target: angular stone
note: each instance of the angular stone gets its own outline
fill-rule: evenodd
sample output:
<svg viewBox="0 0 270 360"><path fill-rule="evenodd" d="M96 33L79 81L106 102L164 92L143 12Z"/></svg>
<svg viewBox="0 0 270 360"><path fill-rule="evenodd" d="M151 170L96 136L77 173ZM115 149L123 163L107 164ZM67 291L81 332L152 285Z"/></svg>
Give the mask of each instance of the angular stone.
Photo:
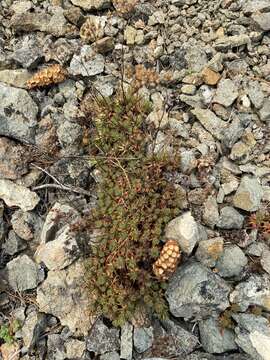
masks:
<svg viewBox="0 0 270 360"><path fill-rule="evenodd" d="M75 236L70 230L69 224L57 233L56 239L48 242L40 244L35 254L35 259L37 263L44 263L49 270L59 270L63 269L69 265L77 259L80 253Z"/></svg>
<svg viewBox="0 0 270 360"><path fill-rule="evenodd" d="M152 346L154 339L154 331L153 327L141 327L139 328L134 328L134 335L133 340L134 344L134 348L138 353L142 353L146 351Z"/></svg>
<svg viewBox="0 0 270 360"><path fill-rule="evenodd" d="M16 88L0 83L0 101L1 105L0 110L0 135L8 136L9 137L13 137L23 142L27 141L33 144L34 134L34 129L37 123L36 121L38 110L37 106L30 96L26 90Z"/></svg>
<svg viewBox="0 0 270 360"><path fill-rule="evenodd" d="M205 351L209 353L216 353L220 354L228 351L237 350L237 346L235 342L235 336L233 331L228 329L224 329L221 333L220 325L218 321L213 318L208 318L210 319L202 320L199 324L200 340Z"/></svg>
<svg viewBox="0 0 270 360"><path fill-rule="evenodd" d="M101 319L98 319L95 323L91 330L90 334L87 338L87 350L93 352L98 355L99 354L104 354L108 352L118 351L120 349L119 336L119 330L115 328L109 328L103 323Z"/></svg>
<svg viewBox="0 0 270 360"><path fill-rule="evenodd" d="M133 346L133 327L130 323L126 323L121 329L121 342L120 353L120 357L126 360L132 360Z"/></svg>
<svg viewBox="0 0 270 360"><path fill-rule="evenodd" d="M6 83L7 84L11 86L22 88L27 88L26 82L32 77L31 73L24 69L20 69L12 70L6 69L8 70L1 70L0 73L0 82Z"/></svg>
<svg viewBox="0 0 270 360"><path fill-rule="evenodd" d="M205 202L204 204L203 217L205 224L212 228L216 225L219 219L219 213L217 201L215 197L213 196L209 196Z"/></svg>
<svg viewBox="0 0 270 360"><path fill-rule="evenodd" d="M81 51L79 55L74 55L71 61L70 66L70 71L72 75L93 76L102 73L104 69L105 63L104 57L100 54L96 54L92 48L92 47L88 45L84 45L81 49Z"/></svg>
<svg viewBox="0 0 270 360"><path fill-rule="evenodd" d="M218 274L223 277L226 277L239 276L248 262L246 257L244 253L238 246L234 245L233 245L229 247L226 247L216 263L216 269L218 270Z"/></svg>
<svg viewBox="0 0 270 360"><path fill-rule="evenodd" d="M251 306L257 306L262 307L265 311L270 311L270 281L268 273L263 276L255 275L253 273L250 278L243 282L238 284L235 288L230 295L230 302L238 305L241 311L245 311Z"/></svg>
<svg viewBox="0 0 270 360"><path fill-rule="evenodd" d="M227 125L227 123L216 116L211 110L197 108L191 111L196 117L207 131L208 131L215 137L219 140L221 140L223 136L223 132Z"/></svg>
<svg viewBox="0 0 270 360"><path fill-rule="evenodd" d="M27 248L27 244L21 239L19 238L13 230L11 230L8 235L8 237L4 243L2 244L2 248L5 252L6 254L10 255L14 255L18 253Z"/></svg>
<svg viewBox="0 0 270 360"><path fill-rule="evenodd" d="M217 223L217 227L221 228L222 229L240 229L243 227L244 217L237 210L230 206L226 206L221 209L219 221Z"/></svg>
<svg viewBox="0 0 270 360"><path fill-rule="evenodd" d="M0 180L0 196L8 206L16 206L20 207L24 211L33 210L39 202L40 198L36 193L31 191L27 188L23 186L16 184L9 180Z"/></svg>
<svg viewBox="0 0 270 360"><path fill-rule="evenodd" d="M176 272L169 283L166 292L166 297L172 314L177 317L183 317L187 319L194 318L199 320L206 318L218 311L223 311L229 306L228 297L230 290L230 286L225 281L208 269L199 263L189 263L180 267Z"/></svg>
<svg viewBox="0 0 270 360"><path fill-rule="evenodd" d="M261 264L264 270L269 274L270 274L270 250L264 250L262 254L261 260Z"/></svg>
<svg viewBox="0 0 270 360"><path fill-rule="evenodd" d="M214 267L218 259L221 255L223 252L224 241L222 237L218 237L207 240L204 240L199 242L198 248L195 255L198 260L204 265L208 267Z"/></svg>
<svg viewBox="0 0 270 360"><path fill-rule="evenodd" d="M8 276L9 285L11 286L13 290L21 292L27 290L36 288L39 282L43 280L44 274L34 262L26 255L21 255L23 256L19 256L12 260L7 264Z"/></svg>
<svg viewBox="0 0 270 360"><path fill-rule="evenodd" d="M71 0L71 2L75 5L80 7L85 10L100 10L109 7L111 3L111 0Z"/></svg>
<svg viewBox="0 0 270 360"><path fill-rule="evenodd" d="M200 240L200 234L198 225L193 217L190 212L187 212L182 215L172 220L167 226L165 230L165 237L168 239L172 239L178 241L181 250L188 255L190 255L192 251L195 246Z"/></svg>
<svg viewBox="0 0 270 360"><path fill-rule="evenodd" d="M11 222L13 229L18 236L23 239L28 241L33 239L35 234L41 227L41 220L37 214L28 212L23 212L22 210L18 210L12 215Z"/></svg>
<svg viewBox="0 0 270 360"><path fill-rule="evenodd" d="M4 179L2 178L13 180L20 178L23 175L27 173L28 169L26 155L26 151L23 146L18 145L13 141L7 138L1 137L0 140L0 178Z"/></svg>
<svg viewBox="0 0 270 360"><path fill-rule="evenodd" d="M270 10L270 4L269 0L248 0L243 3L243 7L242 9L244 13L248 15L249 14L254 13L260 11L258 12L262 11L261 12Z"/></svg>
<svg viewBox="0 0 270 360"><path fill-rule="evenodd" d="M270 99L268 98L269 99L265 99L263 103L262 108L259 110L259 114L261 121L270 122Z"/></svg>
<svg viewBox="0 0 270 360"><path fill-rule="evenodd" d="M219 83L217 89L216 94L213 100L214 103L218 103L226 107L228 107L233 104L233 103L236 99L238 96L238 91L237 87L234 82L230 79L222 79Z"/></svg>
<svg viewBox="0 0 270 360"><path fill-rule="evenodd" d="M256 178L246 175L242 177L240 185L237 190L235 196L234 194L233 202L234 206L241 209L251 212L255 211L259 209L261 200L263 193L262 187L261 186Z"/></svg>
<svg viewBox="0 0 270 360"><path fill-rule="evenodd" d="M225 36L220 38L216 40L215 44L215 48L218 50L228 50L232 48L238 47L244 45L250 44L252 42L251 41L248 35L244 34L239 34L241 35Z"/></svg>
<svg viewBox="0 0 270 360"><path fill-rule="evenodd" d="M83 359L83 355L85 351L86 347L86 345L84 341L82 341L75 339L69 339L65 344L66 350L66 354L68 359L78 358Z"/></svg>
<svg viewBox="0 0 270 360"><path fill-rule="evenodd" d="M209 68L205 68L202 72L202 76L205 83L205 84L210 85L216 85L220 79L221 77L222 76L218 73L214 71Z"/></svg>
<svg viewBox="0 0 270 360"><path fill-rule="evenodd" d="M49 271L47 277L37 289L37 297L36 299L40 309L44 312L57 316L63 326L68 326L71 332L78 336L87 335L91 327L93 320L88 312L89 306L88 295L84 288L84 265L80 262L76 262L68 267L67 269L61 270Z"/></svg>
<svg viewBox="0 0 270 360"><path fill-rule="evenodd" d="M249 97L252 103L256 109L260 109L262 107L264 98L264 94L258 81L250 81L248 86L247 91Z"/></svg>
<svg viewBox="0 0 270 360"><path fill-rule="evenodd" d="M188 69L189 69L194 72L199 72L204 68L208 61L207 56L203 48L202 48L198 46L196 46L188 48L185 56L185 60L186 60L188 65Z"/></svg>

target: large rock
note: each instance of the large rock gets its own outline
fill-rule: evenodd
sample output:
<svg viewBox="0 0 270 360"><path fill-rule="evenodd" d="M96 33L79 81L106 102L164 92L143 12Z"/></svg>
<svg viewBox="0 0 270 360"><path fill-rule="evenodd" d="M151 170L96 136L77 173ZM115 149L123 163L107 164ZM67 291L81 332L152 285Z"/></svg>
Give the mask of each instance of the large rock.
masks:
<svg viewBox="0 0 270 360"><path fill-rule="evenodd" d="M270 334L269 321L265 317L259 316L252 314L234 314L233 318L237 323L238 325L235 330L236 336L235 341L244 352L248 354L255 360L270 360Z"/></svg>
<svg viewBox="0 0 270 360"><path fill-rule="evenodd" d="M13 182L9 180L0 180L0 198L3 199L7 206L16 206L20 207L24 211L29 211L34 209L39 202L40 198L36 193L31 191L27 188L21 185L18 185Z"/></svg>
<svg viewBox="0 0 270 360"><path fill-rule="evenodd" d="M203 109L197 108L191 111L196 117L207 131L209 131L213 136L219 140L221 140L223 136L224 129L225 129L227 125L226 122L222 120L213 113L212 111L208 109Z"/></svg>
<svg viewBox="0 0 270 360"><path fill-rule="evenodd" d="M19 178L23 175L28 172L26 156L26 151L23 146L18 145L13 141L7 138L2 137L0 140L0 178L2 178L14 180Z"/></svg>
<svg viewBox="0 0 270 360"><path fill-rule="evenodd" d="M248 15L249 14L261 11L265 11L270 10L270 4L269 0L249 0L244 2L243 1L243 6L242 11L243 9L244 13Z"/></svg>
<svg viewBox="0 0 270 360"><path fill-rule="evenodd" d="M231 289L227 283L217 275L199 263L189 263L180 267L176 272L169 283L166 293L166 297L168 301L170 310L173 315L177 317L183 317L188 319L192 318L201 319L205 318L217 311L223 311L229 306L228 295Z"/></svg>
<svg viewBox="0 0 270 360"><path fill-rule="evenodd" d="M172 220L167 226L165 230L165 235L167 239L174 239L179 243L181 251L182 251L188 255L190 255L192 251L195 246L200 240L200 234L198 225L193 217L190 212L186 212L186 213Z"/></svg>
<svg viewBox="0 0 270 360"><path fill-rule="evenodd" d="M228 79L222 79L219 83L217 89L216 94L213 100L214 103L218 103L226 107L228 107L233 104L233 103L236 99L238 96L238 90L236 86L232 80Z"/></svg>
<svg viewBox="0 0 270 360"><path fill-rule="evenodd" d="M91 330L90 334L87 338L87 350L93 352L97 355L104 354L108 352L112 352L120 350L119 334L119 330L115 328L109 328L105 325L101 319L98 319L95 323Z"/></svg>
<svg viewBox="0 0 270 360"><path fill-rule="evenodd" d="M234 245L233 245L229 247L226 247L223 253L219 258L216 264L216 269L218 270L218 274L223 277L226 277L239 276L247 264L247 259L244 253L238 246Z"/></svg>
<svg viewBox="0 0 270 360"><path fill-rule="evenodd" d="M217 237L212 239L200 241L195 255L198 260L204 265L208 267L214 267L218 259L221 255L223 253L224 241L222 237Z"/></svg>
<svg viewBox="0 0 270 360"><path fill-rule="evenodd" d="M109 7L111 2L110 0L71 0L71 1L73 4L82 8L85 10L98 10Z"/></svg>
<svg viewBox="0 0 270 360"><path fill-rule="evenodd" d="M8 276L9 285L11 286L14 291L18 291L20 292L36 288L39 282L43 280L44 275L40 268L26 255L22 255L12 260L7 264Z"/></svg>
<svg viewBox="0 0 270 360"><path fill-rule="evenodd" d="M269 31L270 29L270 13L257 13L252 15L252 18L257 25L259 26L260 30L267 31Z"/></svg>
<svg viewBox="0 0 270 360"><path fill-rule="evenodd" d="M241 311L245 311L251 306L256 306L261 307L265 310L269 312L270 310L270 281L269 276L270 275L266 274L262 276L257 275L253 275L246 281L239 283L235 288L230 295L230 302L238 305Z"/></svg>
<svg viewBox="0 0 270 360"><path fill-rule="evenodd" d="M80 261L71 265L67 269L61 270L49 271L46 280L37 288L37 302L40 308L43 312L51 314L59 318L62 325L66 325L74 333L79 336L87 334L91 327L93 319L92 319L88 312L89 309L88 296L84 286L84 266Z"/></svg>
<svg viewBox="0 0 270 360"><path fill-rule="evenodd" d="M33 143L37 115L38 111L38 107L27 92L26 90L16 88L0 83L0 135L8 136L9 137L13 137L23 142L27 141Z"/></svg>
<svg viewBox="0 0 270 360"><path fill-rule="evenodd" d="M222 229L241 229L243 225L244 220L244 216L241 215L237 210L230 206L226 206L221 209L219 221L217 223L217 227L218 227Z"/></svg>
<svg viewBox="0 0 270 360"><path fill-rule="evenodd" d="M24 69L19 69L11 70L7 69L5 70L1 70L0 73L0 82L2 82L15 87L23 88L27 88L26 82L32 77L31 73Z"/></svg>
<svg viewBox="0 0 270 360"><path fill-rule="evenodd" d="M219 322L213 318L208 318L210 319L202 320L199 324L200 340L205 351L209 353L223 353L228 351L237 350L237 346L235 342L235 336L233 331L228 329L221 331Z"/></svg>
<svg viewBox="0 0 270 360"><path fill-rule="evenodd" d="M240 185L233 199L233 203L235 207L251 212L258 210L260 206L261 199L263 195L263 191L261 186L256 178L247 175L242 177Z"/></svg>
<svg viewBox="0 0 270 360"><path fill-rule="evenodd" d="M70 66L70 71L72 75L93 76L102 73L104 69L105 63L104 57L100 54L96 54L92 48L92 47L88 45L84 45L81 49L81 51L79 55L74 55L71 61Z"/></svg>

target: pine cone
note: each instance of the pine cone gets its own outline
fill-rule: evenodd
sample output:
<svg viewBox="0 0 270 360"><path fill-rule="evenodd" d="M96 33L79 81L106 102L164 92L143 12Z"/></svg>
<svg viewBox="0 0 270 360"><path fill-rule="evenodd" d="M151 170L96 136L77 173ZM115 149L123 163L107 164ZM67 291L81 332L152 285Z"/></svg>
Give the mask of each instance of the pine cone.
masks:
<svg viewBox="0 0 270 360"><path fill-rule="evenodd" d="M175 271L179 262L180 258L180 249L177 241L175 240L168 240L164 246L161 252L160 256L157 260L153 265L153 271L156 276L159 280L167 280Z"/></svg>
<svg viewBox="0 0 270 360"><path fill-rule="evenodd" d="M32 78L27 81L27 85L29 89L31 89L37 87L47 86L47 85L60 83L66 79L68 73L67 72L62 66L58 64L54 64L45 69L43 69L35 74Z"/></svg>

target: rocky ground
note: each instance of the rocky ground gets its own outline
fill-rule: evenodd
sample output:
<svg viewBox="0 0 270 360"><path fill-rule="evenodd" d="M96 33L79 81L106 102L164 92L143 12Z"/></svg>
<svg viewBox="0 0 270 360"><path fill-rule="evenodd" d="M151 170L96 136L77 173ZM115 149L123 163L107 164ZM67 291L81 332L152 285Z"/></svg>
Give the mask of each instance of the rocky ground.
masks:
<svg viewBox="0 0 270 360"><path fill-rule="evenodd" d="M116 360L120 359L247 360L270 360L270 208L270 0L158 0L154 1L86 0L1 0L0 5L0 298L0 330L2 359L47 359L51 360L80 359ZM123 63L126 68L142 64L158 73L158 83L152 87L145 84L141 91L153 104L153 110L149 117L149 122L158 123L162 118L158 139L159 146L170 150L171 139L177 142L181 156L181 172L173 179L186 193L186 202L183 213L167 225L166 236L178 239L182 252L182 260L166 291L171 317L162 323L153 317L147 326L140 328L128 324L120 329L114 328L104 319L98 319L93 325L88 319L80 246L69 230L70 224L88 209L95 196L93 187L97 178L93 161L85 155L85 144L91 140L87 139L80 103L86 93L94 87L106 97L113 94L121 78ZM66 81L45 87L26 86L35 72L56 63L67 70Z"/></svg>

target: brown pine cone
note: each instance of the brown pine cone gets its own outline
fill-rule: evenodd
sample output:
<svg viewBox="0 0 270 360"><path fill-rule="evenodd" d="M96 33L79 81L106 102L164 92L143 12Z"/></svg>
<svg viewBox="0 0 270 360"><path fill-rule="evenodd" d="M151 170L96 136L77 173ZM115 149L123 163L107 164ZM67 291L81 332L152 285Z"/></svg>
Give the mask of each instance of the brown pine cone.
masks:
<svg viewBox="0 0 270 360"><path fill-rule="evenodd" d="M27 85L29 89L31 89L37 87L47 86L47 85L60 83L66 79L68 74L66 69L64 69L61 65L57 64L54 64L45 69L43 69L36 73L32 78L27 81Z"/></svg>
<svg viewBox="0 0 270 360"><path fill-rule="evenodd" d="M160 256L153 265L153 271L156 276L159 280L168 280L168 279L175 271L179 262L180 258L180 248L177 241L175 240L168 240L164 246L161 252Z"/></svg>

